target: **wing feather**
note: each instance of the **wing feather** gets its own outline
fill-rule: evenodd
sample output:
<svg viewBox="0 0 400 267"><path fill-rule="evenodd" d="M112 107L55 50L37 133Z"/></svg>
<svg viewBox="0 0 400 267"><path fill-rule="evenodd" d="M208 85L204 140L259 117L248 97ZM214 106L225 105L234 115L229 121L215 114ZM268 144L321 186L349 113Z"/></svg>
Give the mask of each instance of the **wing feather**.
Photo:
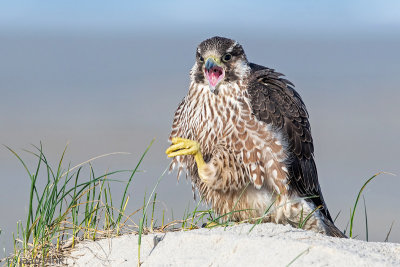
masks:
<svg viewBox="0 0 400 267"><path fill-rule="evenodd" d="M317 196L309 199L317 206L323 205L321 211L329 220L332 220L323 198L318 180L318 176L314 158L314 150L307 110L299 94L292 88L293 84L285 79L281 78L282 74L278 73L271 69L255 64L250 64L252 71L251 77L249 82L248 91L250 95L253 114L260 120L268 124L272 125L273 129L281 132L288 141L290 155L289 166L289 183L291 190L296 192L301 197L306 197Z"/></svg>

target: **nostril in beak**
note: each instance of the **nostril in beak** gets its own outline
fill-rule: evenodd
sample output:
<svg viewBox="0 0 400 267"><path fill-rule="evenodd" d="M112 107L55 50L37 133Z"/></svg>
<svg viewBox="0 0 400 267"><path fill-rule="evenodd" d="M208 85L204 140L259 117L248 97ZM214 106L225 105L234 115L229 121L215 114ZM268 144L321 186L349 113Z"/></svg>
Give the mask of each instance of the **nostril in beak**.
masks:
<svg viewBox="0 0 400 267"><path fill-rule="evenodd" d="M205 67L208 71L212 68L217 65L214 59L212 58L208 58L206 62Z"/></svg>

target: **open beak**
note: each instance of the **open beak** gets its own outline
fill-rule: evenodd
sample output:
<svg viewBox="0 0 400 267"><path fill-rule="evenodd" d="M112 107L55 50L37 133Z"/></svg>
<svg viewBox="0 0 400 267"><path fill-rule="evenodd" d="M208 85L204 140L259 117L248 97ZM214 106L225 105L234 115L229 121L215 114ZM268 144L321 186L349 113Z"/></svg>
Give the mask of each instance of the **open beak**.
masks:
<svg viewBox="0 0 400 267"><path fill-rule="evenodd" d="M211 57L210 57L206 59L205 68L205 75L208 81L212 91L215 91L216 87L220 81L224 78L224 70L215 58Z"/></svg>

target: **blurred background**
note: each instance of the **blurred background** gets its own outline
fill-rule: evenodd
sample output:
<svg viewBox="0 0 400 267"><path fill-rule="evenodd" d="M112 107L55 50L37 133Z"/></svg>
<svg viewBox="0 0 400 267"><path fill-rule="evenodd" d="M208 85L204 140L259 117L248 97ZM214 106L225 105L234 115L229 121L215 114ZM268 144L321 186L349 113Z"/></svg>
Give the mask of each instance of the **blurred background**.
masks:
<svg viewBox="0 0 400 267"><path fill-rule="evenodd" d="M296 86L308 108L315 146L315 153L321 187L332 216L341 211L336 224L344 230L349 219L349 212L363 183L376 172L385 171L399 175L400 93L400 3L396 1L205 1L122 1L97 1L12 1L0 3L0 143L11 147L23 157L30 168L35 168L35 158L24 151L42 142L45 154L55 166L65 146L69 143L66 159L73 166L95 156L116 151L130 151L131 155L115 155L96 161L93 166L99 175L107 170L132 169L151 140L156 139L145 159L129 190L130 200L128 209L134 210L142 205L145 192L149 195L158 178L170 162L164 154L175 108L188 91L189 71L194 62L196 46L204 39L217 35L233 38L243 45L250 61L273 68L285 74ZM0 150L0 246L10 253L12 246L12 233L16 231L16 222L26 218L30 179L20 163L3 145ZM383 242L393 222L389 241L400 242L399 176L382 175L368 185L364 193L367 208L370 240ZM174 173L165 176L159 185L157 197L167 211L168 219L180 218L188 206L194 206L190 184L183 177L178 184ZM355 232L359 239L365 239L365 224L362 200L356 214Z"/></svg>

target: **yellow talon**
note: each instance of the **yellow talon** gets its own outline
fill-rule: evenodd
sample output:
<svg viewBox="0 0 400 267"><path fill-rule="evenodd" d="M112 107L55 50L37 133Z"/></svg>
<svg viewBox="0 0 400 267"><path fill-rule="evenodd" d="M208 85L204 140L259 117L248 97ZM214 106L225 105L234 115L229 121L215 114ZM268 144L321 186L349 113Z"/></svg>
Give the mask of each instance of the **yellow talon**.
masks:
<svg viewBox="0 0 400 267"><path fill-rule="evenodd" d="M205 163L202 155L200 150L200 146L198 142L192 140L176 137L171 139L172 143L172 144L166 151L166 153L168 157L172 157L184 155L194 155L195 159L199 172L202 170L206 163Z"/></svg>

